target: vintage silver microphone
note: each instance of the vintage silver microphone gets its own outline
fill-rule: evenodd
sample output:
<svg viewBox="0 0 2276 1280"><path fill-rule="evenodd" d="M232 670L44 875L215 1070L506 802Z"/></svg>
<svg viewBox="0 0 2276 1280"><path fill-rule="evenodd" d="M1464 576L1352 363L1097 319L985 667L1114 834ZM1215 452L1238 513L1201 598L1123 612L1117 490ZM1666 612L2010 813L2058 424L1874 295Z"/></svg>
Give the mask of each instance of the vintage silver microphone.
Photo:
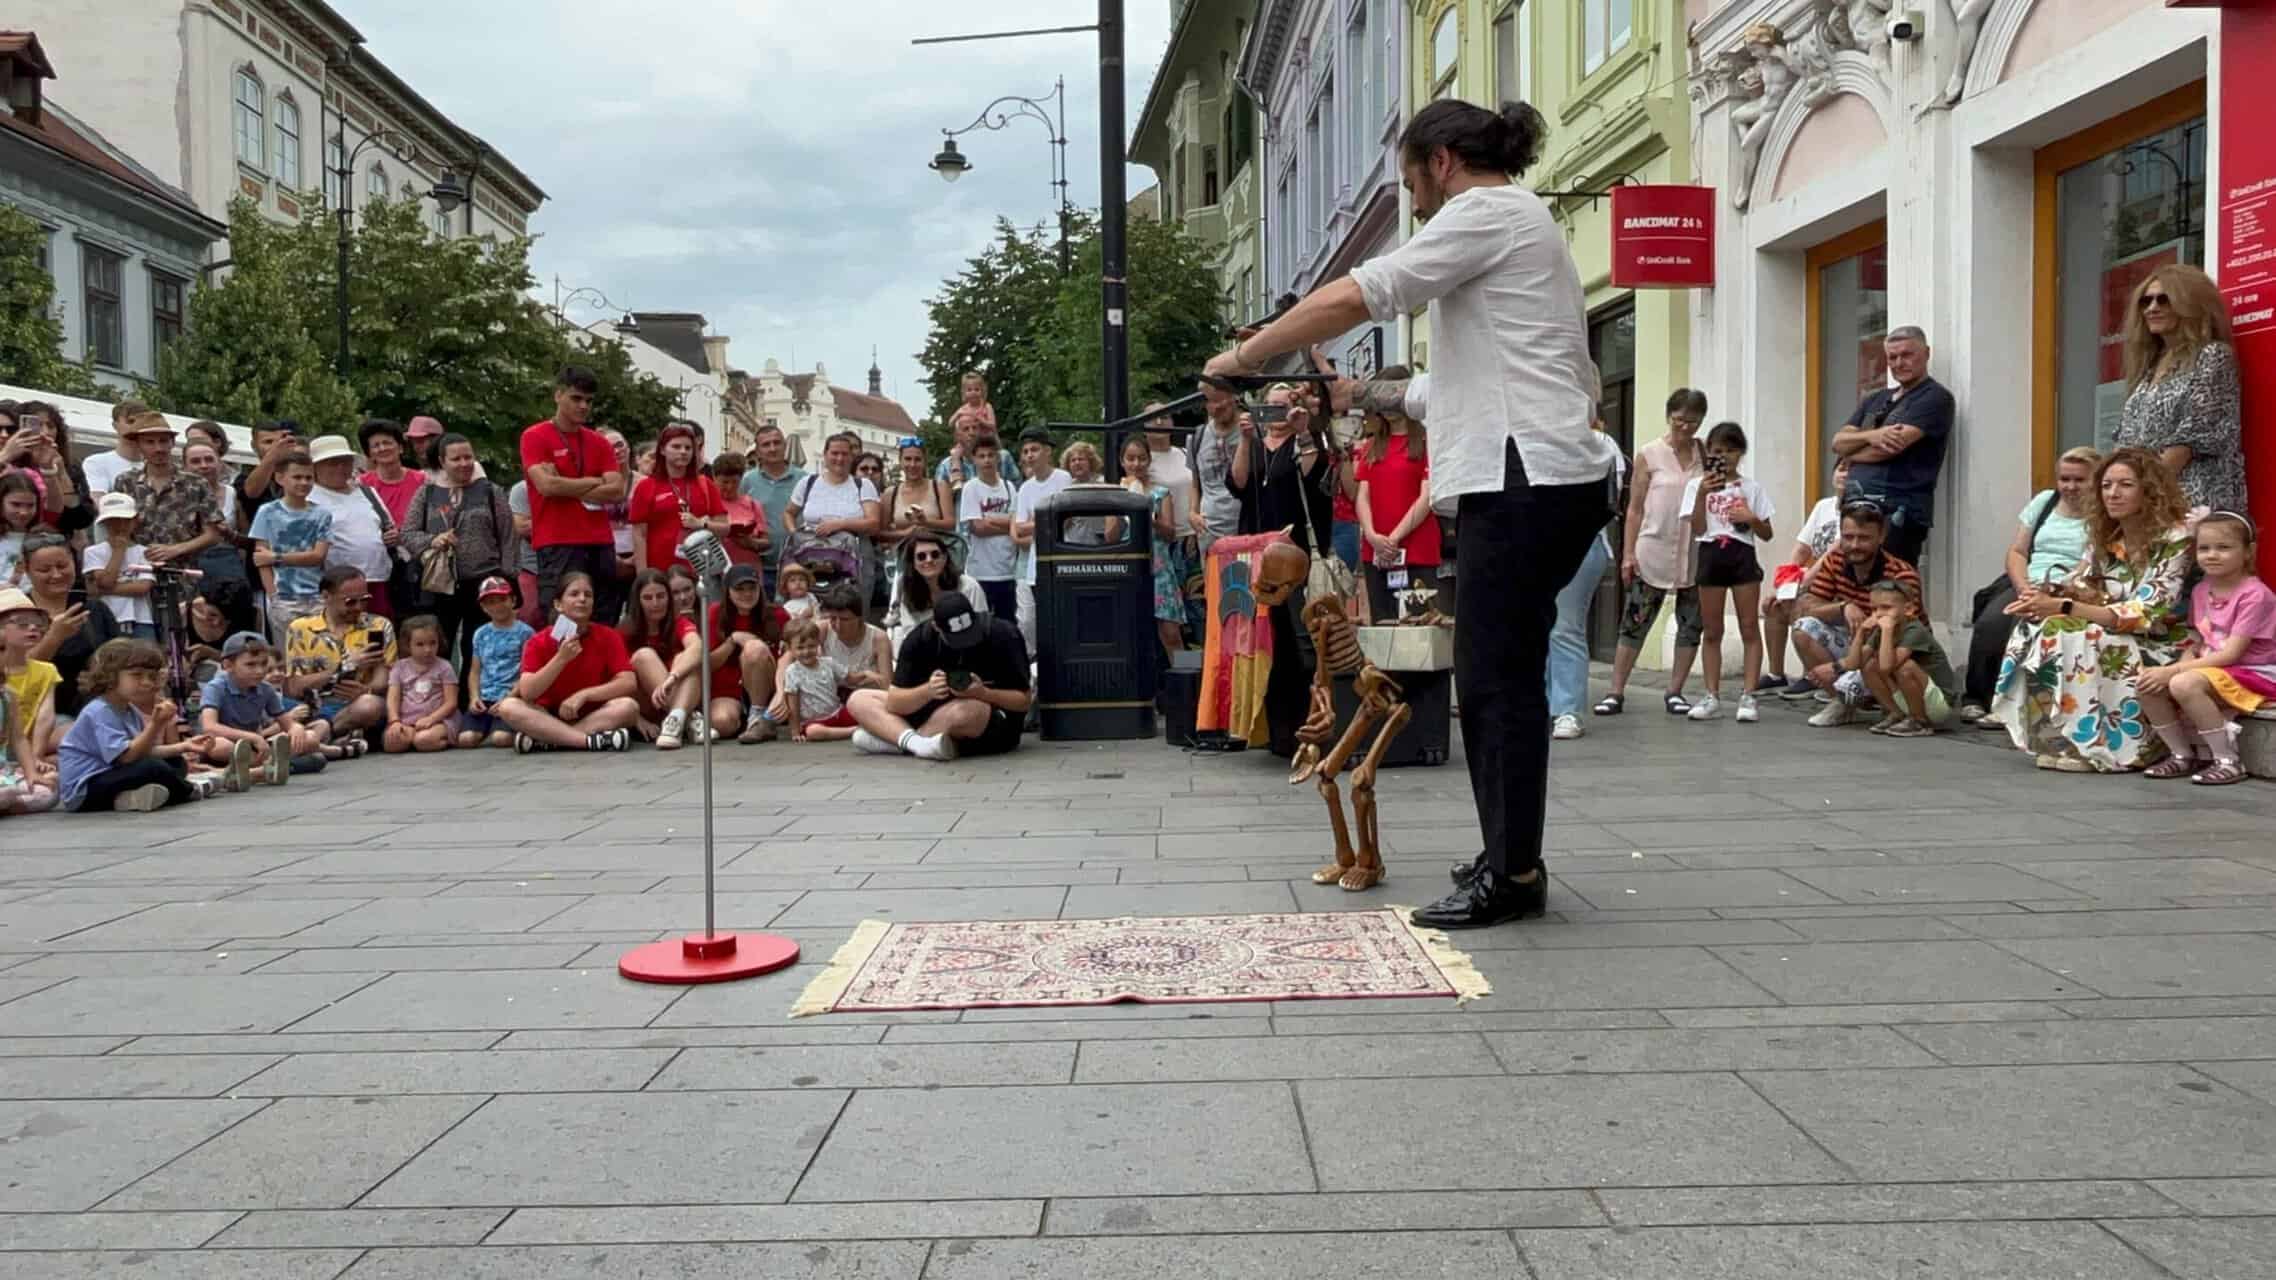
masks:
<svg viewBox="0 0 2276 1280"><path fill-rule="evenodd" d="M680 551L697 573L699 595L699 624L703 656L700 662L700 705L703 722L701 771L703 784L705 935L709 939L715 931L714 854L714 817L712 749L716 732L710 721L713 702L711 653L713 642L711 621L716 603L723 598L722 581L730 562L725 546L708 529L696 528L680 544Z"/></svg>

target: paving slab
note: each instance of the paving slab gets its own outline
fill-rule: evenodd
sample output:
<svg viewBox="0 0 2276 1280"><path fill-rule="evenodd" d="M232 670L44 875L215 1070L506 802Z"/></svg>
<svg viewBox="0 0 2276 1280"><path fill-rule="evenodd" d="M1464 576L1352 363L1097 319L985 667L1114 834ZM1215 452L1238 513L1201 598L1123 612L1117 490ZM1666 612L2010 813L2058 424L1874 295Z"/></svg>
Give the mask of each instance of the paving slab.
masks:
<svg viewBox="0 0 2276 1280"><path fill-rule="evenodd" d="M1004 1196L1144 1194L1227 1194L1316 1190L1292 1093L1281 1083L1073 1085L1056 1087L865 1091L854 1096L799 1186L798 1200L920 1199L956 1195L976 1186Z"/></svg>
<svg viewBox="0 0 2276 1280"><path fill-rule="evenodd" d="M1645 1030L1593 1030L1490 1033L1484 1037L1497 1059L1513 1074L1715 1071L1785 1068L1799 1069L1875 1066L1934 1066L1939 1059L1883 1026L1820 1026L1769 1029L1741 1028Z"/></svg>
<svg viewBox="0 0 2276 1280"><path fill-rule="evenodd" d="M638 1093L500 1096L426 1148L361 1200L362 1207L552 1206L777 1201L786 1198L848 1096L842 1091L720 1093Z"/></svg>
<svg viewBox="0 0 2276 1280"><path fill-rule="evenodd" d="M399 1096L429 1094L561 1093L632 1091L643 1087L673 1055L669 1048L586 1049L575 1050L375 1052L312 1053L293 1056L235 1086L236 1096Z"/></svg>
<svg viewBox="0 0 2276 1280"><path fill-rule="evenodd" d="M1348 1078L1405 1078L1492 1073L1502 1068L1476 1034L1406 1035L1349 1035L1326 1041L1298 1037L1198 1038L1115 1040L1084 1044L1074 1078L1085 1083L1161 1081L1264 1080Z"/></svg>
<svg viewBox="0 0 2276 1280"><path fill-rule="evenodd" d="M1788 946L1718 947L1715 954L1785 1002L1801 1004L2000 999L2035 1000L2080 995L2091 989L1977 940L1931 942L1817 943Z"/></svg>
<svg viewBox="0 0 2276 1280"><path fill-rule="evenodd" d="M2211 1077L2269 1103L2276 1103L2276 1061L2262 1061L2194 1063L2198 1070ZM2260 1057L2264 1059L2276 1052L2276 1046L2263 1041Z"/></svg>
<svg viewBox="0 0 2276 1280"><path fill-rule="evenodd" d="M344 1210L262 1210L242 1214L212 1241L213 1248L361 1248L391 1245L480 1244L508 1214L504 1209L416 1209L394 1210L348 1209Z"/></svg>
<svg viewBox="0 0 2276 1280"><path fill-rule="evenodd" d="M105 1209L244 1209L344 1207L481 1104L481 1097L284 1098L106 1200Z"/></svg>
<svg viewBox="0 0 2276 1280"><path fill-rule="evenodd" d="M689 1280L693 1277L764 1277L768 1280L916 1280L926 1263L926 1246L917 1242L840 1241L823 1244L676 1244L537 1247L468 1247L376 1249L364 1254L340 1280Z"/></svg>
<svg viewBox="0 0 2276 1280"><path fill-rule="evenodd" d="M0 1072L0 1098L24 1099L214 1097L279 1060L271 1055L183 1055L170 1057L13 1057Z"/></svg>
<svg viewBox="0 0 2276 1280"><path fill-rule="evenodd" d="M1043 1234L1055 1236L1210 1235L1273 1232L1402 1232L1506 1229L1524 1227L1599 1225L1605 1218L1586 1193L1575 1191L1326 1193L1293 1195L1155 1196L1052 1199Z"/></svg>
<svg viewBox="0 0 2276 1280"><path fill-rule="evenodd" d="M808 1045L692 1048L681 1051L647 1087L653 1090L687 1090L944 1087L992 1084L1059 1084L1070 1080L1077 1050L1073 1043L1037 1043L1011 1044L945 1044L884 1047Z"/></svg>
<svg viewBox="0 0 2276 1280"><path fill-rule="evenodd" d="M2270 1258L2276 1258L2276 1217L2199 1221L2114 1221L2103 1224L2113 1233L2181 1280L2259 1280L2269 1274Z"/></svg>
<svg viewBox="0 0 2276 1280"><path fill-rule="evenodd" d="M246 1250L59 1252L28 1254L0 1254L0 1280L118 1280L121 1276L141 1280L333 1280L358 1259L356 1250L287 1249L283 1250Z"/></svg>
<svg viewBox="0 0 2276 1280"><path fill-rule="evenodd" d="M75 1212L89 1209L109 1194L244 1119L264 1104L255 1100L108 1100L98 1101L0 1102L0 1212Z"/></svg>
<svg viewBox="0 0 2276 1280"><path fill-rule="evenodd" d="M1045 1201L986 1199L874 1203L806 1204L664 1205L632 1208L519 1209L486 1240L491 1245L730 1241L912 1239L1035 1235L1044 1215Z"/></svg>
<svg viewBox="0 0 2276 1280"><path fill-rule="evenodd" d="M852 926L870 918L894 921L1033 920L1057 919L1070 889L1048 886L1026 888L817 891L805 894L772 922L781 927Z"/></svg>
<svg viewBox="0 0 2276 1280"><path fill-rule="evenodd" d="M370 975L249 975L227 976L77 978L0 1005L0 1035L124 1034L128 1035L259 1032L280 1029L370 983Z"/></svg>
<svg viewBox="0 0 2276 1280"><path fill-rule="evenodd" d="M2070 1019L2052 1022L1914 1026L1903 1029L1905 1037L1947 1062L1962 1065L2061 1063L2207 1061L2276 1057L2276 1016L2220 1018L2122 1019Z"/></svg>
<svg viewBox="0 0 2276 1280"><path fill-rule="evenodd" d="M1536 1280L1880 1280L1897 1275L1912 1280L2001 1280L2060 1276L2070 1280L2150 1280L2161 1271L2089 1222L1866 1224L1830 1226L1729 1226L1652 1228L1629 1231L1521 1231L1515 1237Z"/></svg>
<svg viewBox="0 0 2276 1280"><path fill-rule="evenodd" d="M0 1213L0 1251L169 1250L197 1248L241 1216L227 1211L196 1213Z"/></svg>
<svg viewBox="0 0 2276 1280"><path fill-rule="evenodd" d="M684 993L679 989L629 984L610 970L549 970L460 973L396 973L385 977L294 1025L296 1031L412 1031L644 1025ZM315 978L277 978L270 981L319 981Z"/></svg>
<svg viewBox="0 0 2276 1280"><path fill-rule="evenodd" d="M2045 968L2062 972L2105 996L2200 996L2276 994L2276 937L2236 934L2178 935L2080 940L2017 940L2000 942L2001 948Z"/></svg>
<svg viewBox="0 0 2276 1280"><path fill-rule="evenodd" d="M2092 1181L1905 1183L1696 1188L1602 1188L1595 1194L1614 1223L1622 1226L1731 1225L1797 1223L1944 1222L2170 1216L2186 1212L2171 1198L2138 1181Z"/></svg>
<svg viewBox="0 0 2276 1280"><path fill-rule="evenodd" d="M1522 1264L1506 1233L1465 1231L1382 1234L1293 1234L953 1242L936 1250L926 1269L927 1280L997 1280L1049 1276L1080 1276L1088 1280L1148 1280L1177 1275L1239 1276L1246 1280L1310 1280L1327 1275L1465 1278L1522 1275Z"/></svg>
<svg viewBox="0 0 2276 1280"><path fill-rule="evenodd" d="M1392 1090L1366 1081L1305 1082L1297 1086L1321 1182L1326 1189L1347 1191L1814 1182L1842 1180L1848 1173L1736 1077L1728 1074L1657 1075L1637 1074L1411 1080ZM1450 1117L1460 1117L1462 1142L1439 1144L1428 1160L1403 1159L1385 1146L1386 1134L1441 1132Z"/></svg>
<svg viewBox="0 0 2276 1280"><path fill-rule="evenodd" d="M1748 1006L1777 1003L1777 998L1705 949L1694 947L1660 947L1541 951L1481 951L1473 955L1479 969L1494 985L1493 1010L1668 1008L1711 1006ZM1323 1014L1334 1014L1336 1002L1321 1002Z"/></svg>
<svg viewBox="0 0 2276 1280"><path fill-rule="evenodd" d="M2276 1174L2276 1106L2252 1099L2181 1066L2114 1064L1799 1072L1748 1072L1746 1077L1771 1103L1864 1179L1901 1180L2234 1176Z"/></svg>

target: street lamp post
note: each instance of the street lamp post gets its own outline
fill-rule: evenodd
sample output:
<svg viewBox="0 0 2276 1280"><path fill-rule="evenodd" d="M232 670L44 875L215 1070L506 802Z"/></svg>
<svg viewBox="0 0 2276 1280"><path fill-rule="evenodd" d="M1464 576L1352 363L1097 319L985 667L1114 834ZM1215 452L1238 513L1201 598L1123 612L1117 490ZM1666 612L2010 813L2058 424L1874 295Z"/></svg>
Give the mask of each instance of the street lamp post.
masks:
<svg viewBox="0 0 2276 1280"><path fill-rule="evenodd" d="M1064 116L1065 96L1064 78L1059 78L1052 92L1039 100L1008 94L988 104L970 124L955 130L943 129L943 149L928 166L952 184L973 166L957 147L954 139L977 129L1002 130L1014 119L1024 118L1038 121L1051 133L1050 144L1052 151L1051 183L1058 197L1059 259L1062 276L1071 272L1071 204L1069 200ZM1044 106L1046 102L1055 104L1056 121ZM998 110L1012 103L1010 110Z"/></svg>
<svg viewBox="0 0 2276 1280"><path fill-rule="evenodd" d="M572 287L565 292L561 278L556 274L553 279L554 289L553 311L559 324L565 328L570 326L565 311L566 306L581 300L590 300L606 310L620 312L620 319L615 322L615 328L619 334L639 334L639 326L636 316L628 310L618 307L599 289L588 286Z"/></svg>
<svg viewBox="0 0 2276 1280"><path fill-rule="evenodd" d="M1102 399L1104 420L1113 423L1129 416L1126 311L1126 190L1122 144L1124 125L1124 55L1123 0L1098 0L1096 24L917 39L913 44L931 44L1082 32L1097 33L1100 80L1102 353L1103 357ZM944 157L954 152L953 144L942 153Z"/></svg>
<svg viewBox="0 0 2276 1280"><path fill-rule="evenodd" d="M335 214L337 222L336 312L338 345L336 367L341 381L347 382L351 374L349 285L354 197L353 177L357 160L365 149L378 144L392 148L409 163L417 164L419 155L416 143L397 131L377 125L351 149L347 144L345 110L334 109L335 143L340 155L339 166L331 170L338 185L339 197ZM447 214L460 202L471 202L473 184L486 148L476 159L464 185L447 166L442 178L428 193Z"/></svg>

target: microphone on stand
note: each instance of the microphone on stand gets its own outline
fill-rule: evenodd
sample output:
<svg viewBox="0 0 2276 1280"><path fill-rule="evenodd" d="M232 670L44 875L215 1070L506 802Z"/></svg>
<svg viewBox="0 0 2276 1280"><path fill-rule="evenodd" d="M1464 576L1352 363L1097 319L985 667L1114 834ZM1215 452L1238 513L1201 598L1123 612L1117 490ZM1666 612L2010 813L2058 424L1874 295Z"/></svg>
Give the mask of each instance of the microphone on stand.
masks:
<svg viewBox="0 0 2276 1280"><path fill-rule="evenodd" d="M705 594L716 596L719 590L719 581L731 564L725 547L713 533L705 529L696 529L684 539L679 549L699 575Z"/></svg>

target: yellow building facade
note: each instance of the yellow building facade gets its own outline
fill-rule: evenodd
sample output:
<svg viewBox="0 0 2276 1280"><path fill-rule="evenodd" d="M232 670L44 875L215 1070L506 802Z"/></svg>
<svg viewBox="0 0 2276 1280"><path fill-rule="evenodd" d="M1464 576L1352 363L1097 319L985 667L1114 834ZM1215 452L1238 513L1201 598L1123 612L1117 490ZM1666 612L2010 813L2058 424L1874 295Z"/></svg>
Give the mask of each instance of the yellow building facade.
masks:
<svg viewBox="0 0 2276 1280"><path fill-rule="evenodd" d="M1412 0L1408 74L1408 114L1442 97L1490 106L1516 99L1534 104L1549 125L1542 158L1522 181L1547 199L1571 245L1587 293L1591 347L1604 381L1602 418L1628 454L1664 433L1664 400L1677 387L1689 385L1692 290L1626 290L1611 283L1611 188L1618 183L1692 183L1687 23L1682 0ZM1602 591L1591 646L1609 657L1613 587ZM1409 358L1428 366L1428 326L1417 316Z"/></svg>

